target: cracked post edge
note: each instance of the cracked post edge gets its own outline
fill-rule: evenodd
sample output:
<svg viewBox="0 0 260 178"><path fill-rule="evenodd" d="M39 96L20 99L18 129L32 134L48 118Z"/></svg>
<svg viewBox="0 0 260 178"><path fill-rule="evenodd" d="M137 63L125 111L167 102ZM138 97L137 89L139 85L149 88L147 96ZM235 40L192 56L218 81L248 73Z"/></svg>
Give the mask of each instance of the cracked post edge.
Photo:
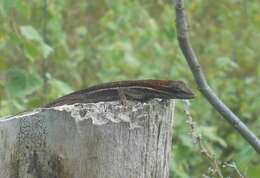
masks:
<svg viewBox="0 0 260 178"><path fill-rule="evenodd" d="M0 122L6 122L11 120L18 119L23 117L34 116L41 112L48 111L53 111L51 110L69 113L72 118L78 123L82 121L91 119L93 125L104 125L108 123L120 123L124 122L130 124L130 129L140 128L143 125L138 123L138 120L132 121L133 113L140 118L145 117L146 111L145 107L148 107L152 105L160 104L164 100L156 98L146 102L142 103L137 101L127 101L128 105L124 106L118 101L105 102L91 103L77 103L70 105L65 105L48 108L38 108L31 111L20 113L16 115L0 118ZM170 108L173 109L173 115L174 113L175 99L170 99Z"/></svg>

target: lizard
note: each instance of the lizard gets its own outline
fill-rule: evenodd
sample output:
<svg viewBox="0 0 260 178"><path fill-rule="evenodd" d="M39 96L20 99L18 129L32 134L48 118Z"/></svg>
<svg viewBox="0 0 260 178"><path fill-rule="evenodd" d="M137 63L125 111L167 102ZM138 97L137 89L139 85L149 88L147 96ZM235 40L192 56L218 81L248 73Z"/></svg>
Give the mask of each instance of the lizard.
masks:
<svg viewBox="0 0 260 178"><path fill-rule="evenodd" d="M185 83L181 81L167 80L130 80L126 81L119 81L101 84L97 85L65 95L46 105L45 108L48 108L57 106L66 105L64 104L71 105L77 103L93 103L109 101L115 101L120 100L118 101L134 100L142 102L146 102L153 98L170 99L191 99L195 97L191 90L187 87Z"/></svg>

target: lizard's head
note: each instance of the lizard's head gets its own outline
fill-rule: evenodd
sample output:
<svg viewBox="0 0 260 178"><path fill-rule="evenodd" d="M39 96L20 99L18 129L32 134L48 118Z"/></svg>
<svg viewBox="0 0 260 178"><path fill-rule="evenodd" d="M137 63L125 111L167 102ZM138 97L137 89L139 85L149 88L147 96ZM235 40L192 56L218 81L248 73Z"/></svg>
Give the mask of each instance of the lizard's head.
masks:
<svg viewBox="0 0 260 178"><path fill-rule="evenodd" d="M166 88L170 93L174 97L178 99L191 99L195 97L194 93L190 90L184 82L180 81L175 81L167 80L169 81L165 81L162 86Z"/></svg>

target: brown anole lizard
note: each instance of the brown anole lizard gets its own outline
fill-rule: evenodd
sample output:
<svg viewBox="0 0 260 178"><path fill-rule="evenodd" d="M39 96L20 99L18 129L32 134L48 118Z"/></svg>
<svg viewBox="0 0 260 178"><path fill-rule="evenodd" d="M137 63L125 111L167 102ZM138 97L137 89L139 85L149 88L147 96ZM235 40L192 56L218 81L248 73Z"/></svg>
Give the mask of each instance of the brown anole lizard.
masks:
<svg viewBox="0 0 260 178"><path fill-rule="evenodd" d="M163 80L134 80L132 81L121 81L101 84L94 86L78 91L72 93L61 97L47 105L44 107L51 107L63 105L67 104L68 105L78 103L93 103L109 101L124 100L134 100L142 102L145 102L149 100L154 98L169 99L189 99L194 98L194 95L190 89L186 85L186 84L181 81Z"/></svg>

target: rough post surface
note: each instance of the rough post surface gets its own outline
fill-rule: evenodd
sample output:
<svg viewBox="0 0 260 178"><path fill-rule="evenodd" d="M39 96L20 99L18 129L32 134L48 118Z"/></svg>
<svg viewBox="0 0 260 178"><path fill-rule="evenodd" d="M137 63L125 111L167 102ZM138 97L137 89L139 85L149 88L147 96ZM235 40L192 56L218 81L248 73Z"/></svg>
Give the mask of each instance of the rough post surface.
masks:
<svg viewBox="0 0 260 178"><path fill-rule="evenodd" d="M130 101L125 106L118 102L110 102L69 105L48 109L41 109L20 115L7 118L0 120L0 178L110 178L165 178L169 177L169 159L171 143L171 130L174 108L174 101L153 99L147 103L134 102Z"/></svg>

